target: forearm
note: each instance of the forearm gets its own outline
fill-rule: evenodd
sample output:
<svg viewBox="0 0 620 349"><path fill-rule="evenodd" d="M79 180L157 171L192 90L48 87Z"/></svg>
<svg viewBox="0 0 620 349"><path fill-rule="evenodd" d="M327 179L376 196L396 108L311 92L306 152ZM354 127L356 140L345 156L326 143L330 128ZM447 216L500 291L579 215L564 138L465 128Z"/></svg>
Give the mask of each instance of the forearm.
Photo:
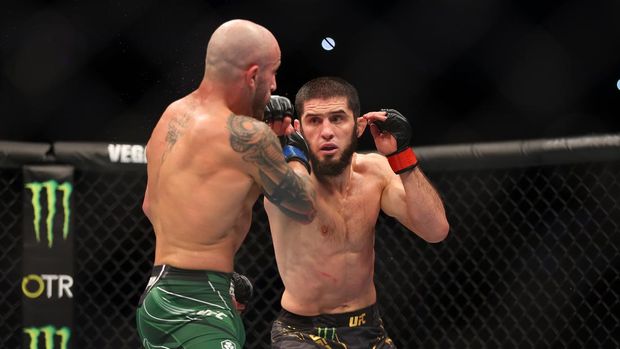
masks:
<svg viewBox="0 0 620 349"><path fill-rule="evenodd" d="M270 193L265 193L266 197L284 213L291 218L301 223L310 223L314 218L316 214L315 203L315 195L314 190L310 183L308 172L302 164L295 161L288 163L291 165L281 183Z"/></svg>
<svg viewBox="0 0 620 349"><path fill-rule="evenodd" d="M425 240L429 242L438 242L443 240L448 234L449 226L446 216L443 203L439 195L418 165L414 170L399 175L405 190L405 199L409 221L410 229L414 231Z"/></svg>
<svg viewBox="0 0 620 349"><path fill-rule="evenodd" d="M418 165L418 161L414 152L411 148L411 128L407 119L400 113L393 109L382 109L382 112L372 112L364 114L364 118L370 122L370 129L378 151L386 157L391 170L401 178L402 186L394 177L390 177L389 183L384 191L384 195L382 199L382 209L396 218L408 228L427 241L432 242L438 242L444 239L448 233L449 227L441 199Z"/></svg>

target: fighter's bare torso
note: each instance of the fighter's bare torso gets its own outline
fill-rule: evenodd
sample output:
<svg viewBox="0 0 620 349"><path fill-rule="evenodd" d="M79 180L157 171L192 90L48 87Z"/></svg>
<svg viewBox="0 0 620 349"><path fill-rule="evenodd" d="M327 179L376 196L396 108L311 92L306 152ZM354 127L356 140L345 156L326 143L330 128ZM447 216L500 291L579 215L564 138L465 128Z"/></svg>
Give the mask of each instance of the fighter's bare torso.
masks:
<svg viewBox="0 0 620 349"><path fill-rule="evenodd" d="M148 181L145 199L145 211L153 225L157 241L154 264L168 264L185 269L203 269L229 272L233 271L233 257L246 235L251 223L252 207L261 190L246 171L241 156L230 147L230 134L227 125L231 117L242 118L251 123L255 120L246 117L234 116L225 108L208 108L198 101L196 96L189 95L168 108L156 126L147 146L148 172Z"/></svg>
<svg viewBox="0 0 620 349"><path fill-rule="evenodd" d="M285 286L285 291L282 297L282 306L289 311L302 315L313 315L345 312L362 308L376 302L376 293L373 281L374 259L374 227L380 211L381 194L389 179L378 168L382 163L378 154L357 154L353 157L349 181L346 190L340 191L329 190L315 182L317 215L314 221L308 225L301 225L273 212L276 208L267 201L265 205L267 211L270 216L283 218L271 220L273 241L278 261L279 271Z"/></svg>

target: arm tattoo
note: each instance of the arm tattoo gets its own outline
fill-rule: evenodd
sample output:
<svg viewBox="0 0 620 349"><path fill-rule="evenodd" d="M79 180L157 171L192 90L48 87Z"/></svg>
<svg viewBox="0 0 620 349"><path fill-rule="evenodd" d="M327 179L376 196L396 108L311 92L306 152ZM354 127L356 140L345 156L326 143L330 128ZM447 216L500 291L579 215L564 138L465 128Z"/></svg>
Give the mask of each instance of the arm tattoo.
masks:
<svg viewBox="0 0 620 349"><path fill-rule="evenodd" d="M265 195L286 214L292 218L304 222L312 221L315 214L313 201L306 191L307 185L286 163L278 140L268 127L259 127L260 123L252 118L232 114L228 119L227 126L230 132L230 142L232 149L242 155L243 160L255 164L258 168L260 179Z"/></svg>

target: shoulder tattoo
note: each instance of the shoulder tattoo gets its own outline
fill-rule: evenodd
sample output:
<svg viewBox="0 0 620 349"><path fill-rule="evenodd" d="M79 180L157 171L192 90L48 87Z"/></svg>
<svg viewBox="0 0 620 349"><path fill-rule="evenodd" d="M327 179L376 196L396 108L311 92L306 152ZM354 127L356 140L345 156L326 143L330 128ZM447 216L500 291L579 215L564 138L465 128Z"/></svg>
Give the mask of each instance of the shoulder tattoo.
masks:
<svg viewBox="0 0 620 349"><path fill-rule="evenodd" d="M168 124L168 127L165 139L166 143L166 148L162 156L162 161L165 160L167 154L171 151L173 147L180 138L184 133L188 126L189 121L190 117L189 114L183 114L181 115L177 115L172 118L171 119Z"/></svg>
<svg viewBox="0 0 620 349"><path fill-rule="evenodd" d="M228 119L227 126L230 132L230 145L235 152L242 154L242 158L246 161L256 163L259 167L268 166L274 166L276 162L281 156L281 151L275 135L271 135L271 130L265 127L258 127L259 123L255 120L248 117L231 114Z"/></svg>
<svg viewBox="0 0 620 349"><path fill-rule="evenodd" d="M166 136L166 142L170 148L173 146L183 134L187 126L189 119L189 114L181 114L183 115L178 115L174 117L169 121L168 126L168 130Z"/></svg>

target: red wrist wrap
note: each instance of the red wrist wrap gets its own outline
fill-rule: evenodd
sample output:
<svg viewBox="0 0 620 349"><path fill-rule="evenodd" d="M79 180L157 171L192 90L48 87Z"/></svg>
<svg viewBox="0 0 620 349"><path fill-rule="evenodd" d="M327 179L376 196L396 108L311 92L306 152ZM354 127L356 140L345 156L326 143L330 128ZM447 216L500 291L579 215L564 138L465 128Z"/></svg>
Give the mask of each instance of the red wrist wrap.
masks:
<svg viewBox="0 0 620 349"><path fill-rule="evenodd" d="M416 156L411 147L409 147L404 150L398 153L387 156L388 161L392 169L396 174L400 174L414 169L418 164Z"/></svg>

